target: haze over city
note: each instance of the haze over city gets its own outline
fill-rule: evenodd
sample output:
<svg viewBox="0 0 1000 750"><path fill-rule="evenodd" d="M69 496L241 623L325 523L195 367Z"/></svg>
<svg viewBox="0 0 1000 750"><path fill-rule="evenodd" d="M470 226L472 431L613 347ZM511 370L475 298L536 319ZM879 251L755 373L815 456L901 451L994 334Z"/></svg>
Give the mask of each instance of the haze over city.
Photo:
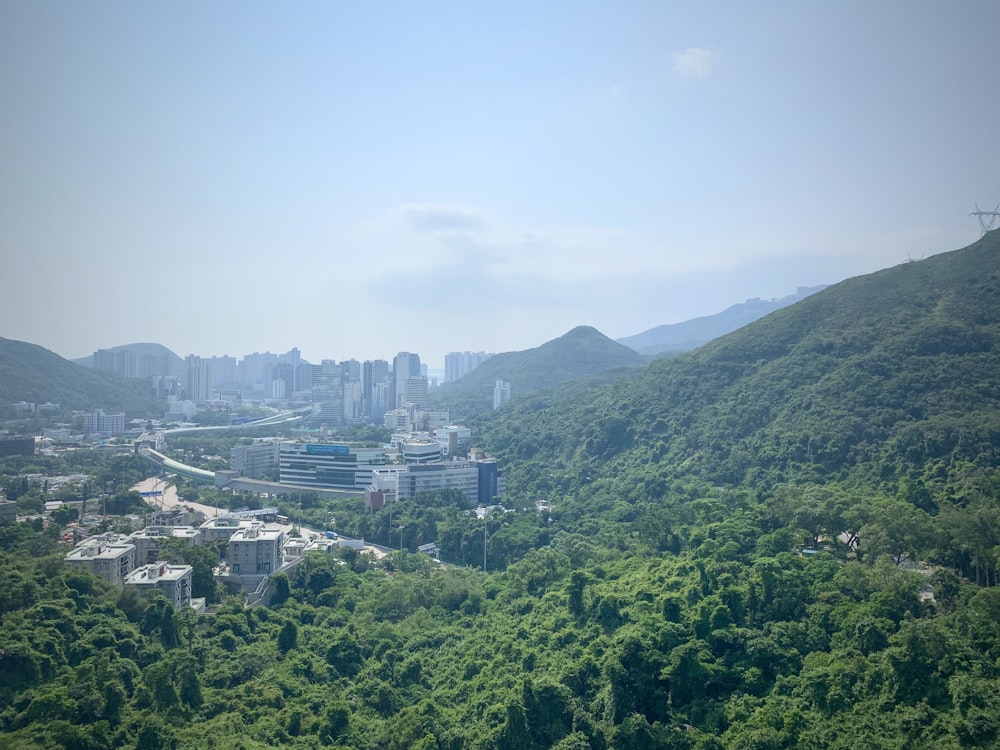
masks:
<svg viewBox="0 0 1000 750"><path fill-rule="evenodd" d="M300 349L305 359L386 358L408 350L438 368L449 350L511 351L536 346L578 325L591 325L614 338L717 311L750 297L775 297L966 245L980 235L970 211L1000 202L1000 103L996 96L998 5L988 0L949 4L893 1L868 4L509 3L489 8L460 4L241 4L7 3L0 6L0 266L5 283L0 302L1 335L43 345L68 358L139 340L160 342L182 356Z"/></svg>

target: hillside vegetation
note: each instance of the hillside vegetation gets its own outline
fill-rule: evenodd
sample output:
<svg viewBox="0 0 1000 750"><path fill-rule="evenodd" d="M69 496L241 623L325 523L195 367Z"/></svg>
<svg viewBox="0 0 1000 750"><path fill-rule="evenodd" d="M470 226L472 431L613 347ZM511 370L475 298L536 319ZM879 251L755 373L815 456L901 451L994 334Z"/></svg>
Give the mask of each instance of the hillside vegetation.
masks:
<svg viewBox="0 0 1000 750"><path fill-rule="evenodd" d="M498 354L488 359L471 373L453 383L447 383L432 392L431 400L434 405L448 408L465 419L492 409L495 382L499 379L510 383L512 398L544 388L576 380L618 368L637 368L647 361L645 357L607 337L592 327L578 326L560 337L533 349Z"/></svg>
<svg viewBox="0 0 1000 750"><path fill-rule="evenodd" d="M122 378L114 373L93 370L71 362L44 348L30 343L0 338L0 403L25 401L37 403L53 402L68 410L91 410L99 407L107 411L124 411L130 417L160 416L163 410L152 396L148 380Z"/></svg>
<svg viewBox="0 0 1000 750"><path fill-rule="evenodd" d="M163 600L144 601L66 568L48 537L23 523L0 531L0 747L290 748L585 749L776 750L780 748L987 748L1000 742L1000 459L998 453L1000 232L969 247L839 284L698 350L608 382L573 382L526 395L485 422L485 445L500 455L512 492L483 522L463 512L453 493L428 493L367 514L361 501L306 499L315 518L336 514L337 530L404 546L380 562L352 551L312 556L274 582L270 605L250 610L231 599L212 617L172 612ZM432 539L442 542L446 566L410 552Z"/></svg>
<svg viewBox="0 0 1000 750"><path fill-rule="evenodd" d="M1000 298L1000 238L994 233L968 248L842 282L688 354L655 362L633 377L565 401L555 390L516 405L489 424L487 444L507 459L523 458L576 475L613 477L631 487L650 477L696 476L707 481L765 489L793 478L800 481L851 481L894 489L904 477L918 478L965 461L981 467L994 467L1000 455ZM519 462L528 482L537 482L545 474Z"/></svg>

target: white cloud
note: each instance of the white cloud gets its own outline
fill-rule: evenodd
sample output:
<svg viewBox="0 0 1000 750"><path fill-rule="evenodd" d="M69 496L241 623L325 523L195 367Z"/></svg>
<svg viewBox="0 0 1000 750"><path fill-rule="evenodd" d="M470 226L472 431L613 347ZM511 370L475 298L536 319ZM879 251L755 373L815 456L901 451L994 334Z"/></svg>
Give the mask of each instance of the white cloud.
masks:
<svg viewBox="0 0 1000 750"><path fill-rule="evenodd" d="M717 53L703 48L689 48L673 55L673 72L682 79L699 80L707 78L713 73L718 65L719 57Z"/></svg>
<svg viewBox="0 0 1000 750"><path fill-rule="evenodd" d="M411 228L423 232L458 231L476 231L488 228L490 221L486 213L474 208L455 204L419 203L408 203L398 206L392 213L394 218Z"/></svg>

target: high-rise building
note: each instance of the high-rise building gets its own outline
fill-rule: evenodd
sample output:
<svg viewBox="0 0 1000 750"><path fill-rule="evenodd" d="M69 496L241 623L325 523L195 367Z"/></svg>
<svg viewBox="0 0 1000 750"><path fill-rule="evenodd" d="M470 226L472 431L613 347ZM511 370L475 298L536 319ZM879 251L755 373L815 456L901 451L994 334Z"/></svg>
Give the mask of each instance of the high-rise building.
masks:
<svg viewBox="0 0 1000 750"><path fill-rule="evenodd" d="M327 427L340 427L344 421L344 396L342 374L340 366L333 360L322 360L321 364L313 366L312 383L312 398L314 411L313 420Z"/></svg>
<svg viewBox="0 0 1000 750"><path fill-rule="evenodd" d="M470 373L494 354L480 351L481 352L452 352L447 354L445 358L445 382L453 382Z"/></svg>
<svg viewBox="0 0 1000 750"><path fill-rule="evenodd" d="M209 400L211 393L211 368L209 362L196 355L189 355L185 360L185 374L184 389L187 399L195 403Z"/></svg>
<svg viewBox="0 0 1000 750"><path fill-rule="evenodd" d="M132 350L127 348L114 350L98 349L93 356L93 365L95 369L114 372L124 377L137 377L136 356Z"/></svg>
<svg viewBox="0 0 1000 750"><path fill-rule="evenodd" d="M388 390L387 378L389 371L388 361L380 360L368 360L362 364L362 409L369 423L379 423L382 417L389 407L387 396ZM380 391L376 393L377 387L381 387Z"/></svg>
<svg viewBox="0 0 1000 750"><path fill-rule="evenodd" d="M495 381L493 404L494 411L510 400L510 383L499 379Z"/></svg>
<svg viewBox="0 0 1000 750"><path fill-rule="evenodd" d="M125 432L125 413L119 413L105 414L100 408L91 413L83 415L83 433L90 434L116 435Z"/></svg>
<svg viewBox="0 0 1000 750"><path fill-rule="evenodd" d="M404 383L407 378L421 375L420 359L419 355L406 352L399 352L393 360L393 380L394 384L393 401L392 407L397 408L403 403Z"/></svg>
<svg viewBox="0 0 1000 750"><path fill-rule="evenodd" d="M401 406L412 406L417 409L425 409L427 405L428 393L427 377L421 375L408 377L403 382L403 394L401 402Z"/></svg>

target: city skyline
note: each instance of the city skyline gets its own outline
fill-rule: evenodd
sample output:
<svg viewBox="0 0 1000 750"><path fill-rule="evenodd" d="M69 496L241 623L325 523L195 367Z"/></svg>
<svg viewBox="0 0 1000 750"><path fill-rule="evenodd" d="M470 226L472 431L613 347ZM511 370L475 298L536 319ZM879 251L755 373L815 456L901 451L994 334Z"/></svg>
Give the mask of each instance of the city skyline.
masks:
<svg viewBox="0 0 1000 750"><path fill-rule="evenodd" d="M181 7L99 1L85 4L9 3L0 7L0 92L7 115L0 123L0 269L8 283L0 300L1 335L41 345L69 359L128 343L157 342L182 356L300 349L305 360L385 359L409 350L440 367L450 350L522 351L589 324L613 339L720 311L750 298L770 299L965 246L980 236L971 211L1000 203L1000 153L988 146L1000 128L1000 103L993 94L1000 53L992 38L1000 8L993 0L944 5L921 1L729 4L516 2L495 8L458 3L353 5L307 2L288 8L258 2Z"/></svg>

